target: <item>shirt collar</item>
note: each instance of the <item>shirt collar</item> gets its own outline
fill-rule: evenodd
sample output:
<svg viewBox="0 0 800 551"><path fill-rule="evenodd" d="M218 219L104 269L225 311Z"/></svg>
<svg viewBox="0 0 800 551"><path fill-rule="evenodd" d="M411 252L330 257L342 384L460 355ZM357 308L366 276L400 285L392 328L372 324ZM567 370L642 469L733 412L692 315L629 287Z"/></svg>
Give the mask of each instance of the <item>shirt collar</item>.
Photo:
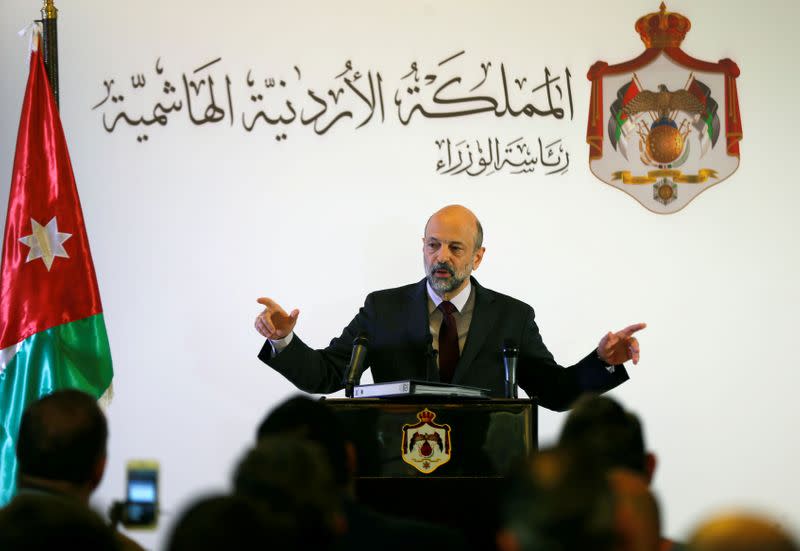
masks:
<svg viewBox="0 0 800 551"><path fill-rule="evenodd" d="M459 313L462 312L469 298L471 291L471 281L469 279L466 286L455 296L451 298L450 301L456 308ZM429 282L426 282L427 291L429 297L433 303L435 308L438 308L439 304L444 300L434 292Z"/></svg>

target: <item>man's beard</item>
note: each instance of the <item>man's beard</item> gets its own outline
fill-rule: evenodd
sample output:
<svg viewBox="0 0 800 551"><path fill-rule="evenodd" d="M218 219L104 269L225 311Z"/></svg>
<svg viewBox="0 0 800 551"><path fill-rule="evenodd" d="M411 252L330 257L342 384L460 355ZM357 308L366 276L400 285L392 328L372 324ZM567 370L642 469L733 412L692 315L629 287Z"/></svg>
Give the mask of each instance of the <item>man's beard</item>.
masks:
<svg viewBox="0 0 800 551"><path fill-rule="evenodd" d="M448 263L443 262L431 265L427 272L427 280L437 294L442 294L451 292L458 288L470 275L470 271L468 266L460 273L455 270L453 266ZM448 272L451 277L446 279L438 278L433 274L438 270L444 270Z"/></svg>

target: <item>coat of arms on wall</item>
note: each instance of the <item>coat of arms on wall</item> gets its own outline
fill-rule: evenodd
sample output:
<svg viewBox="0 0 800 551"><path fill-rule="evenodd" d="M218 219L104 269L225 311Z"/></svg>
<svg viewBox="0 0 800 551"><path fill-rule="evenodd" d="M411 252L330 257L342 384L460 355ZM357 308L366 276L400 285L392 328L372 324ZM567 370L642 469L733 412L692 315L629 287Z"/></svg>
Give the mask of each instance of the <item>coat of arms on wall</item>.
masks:
<svg viewBox="0 0 800 551"><path fill-rule="evenodd" d="M451 457L450 425L441 425L434 422L436 414L426 408L417 414L418 422L414 424L405 424L402 429L402 457L403 461L425 474L429 474L449 461Z"/></svg>
<svg viewBox="0 0 800 551"><path fill-rule="evenodd" d="M679 47L692 24L682 14L667 12L663 2L659 11L640 17L635 26L646 47L644 53L629 61L614 65L599 60L589 69L588 78L592 83L587 138L590 149L590 170L601 180L629 194L651 211L662 214L676 213L703 191L727 178L738 168L742 130L736 84L740 69L731 59L723 59L714 64L691 57Z"/></svg>

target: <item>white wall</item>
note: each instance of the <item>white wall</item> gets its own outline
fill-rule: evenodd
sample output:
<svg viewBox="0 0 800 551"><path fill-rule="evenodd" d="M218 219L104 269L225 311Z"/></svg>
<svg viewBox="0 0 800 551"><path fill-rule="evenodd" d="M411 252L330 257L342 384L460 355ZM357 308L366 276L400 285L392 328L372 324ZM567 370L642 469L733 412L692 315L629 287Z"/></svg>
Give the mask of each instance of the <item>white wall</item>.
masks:
<svg viewBox="0 0 800 551"><path fill-rule="evenodd" d="M340 2L90 2L85 0L58 4L62 116L87 223L115 364L109 468L95 501L102 508L123 494L125 460L153 456L161 461L164 526L196 493L228 487L230 471L266 410L295 390L255 358L262 341L252 328L257 296L268 295L301 312L298 330L306 341L321 347L349 321L368 291L415 281L421 277L420 238L427 215L446 203L463 203L477 211L486 231L486 256L477 276L482 284L523 299L535 306L545 340L562 364L579 360L606 331L643 320L642 361L615 395L644 418L648 439L661 460L656 482L670 535L684 538L700 516L721 505L742 504L766 509L799 532L800 516L796 470L800 457L792 427L797 419L795 341L799 265L797 241L800 192L794 173L797 75L793 31L800 9L795 2L738 3L674 1L667 7L690 17L693 27L682 47L688 54L713 61L730 56L740 65L739 94L744 127L741 167L732 178L706 192L678 214L660 217L589 174L585 136L589 91L586 70L598 58L614 63L633 58L643 47L632 26L638 17L657 8L657 2L626 1L584 2ZM286 126L287 141L275 141L276 130L263 125L251 133L225 124L194 126L182 112L162 128L148 127L148 142L136 143L136 127L104 132L95 104L105 96L102 81L114 77L135 109L129 76L141 72L150 78L159 55L170 81L219 56L217 83L230 74L242 106L247 105L242 83L248 68L263 77L300 66L305 84L324 92L348 58L360 68L382 71L387 120L357 129L347 121L320 137L298 123ZM538 80L547 65L554 73L572 70L574 120L496 118L492 115L433 120L416 116L406 128L398 123L391 98L411 60L430 66L461 49L473 77L481 61L503 62ZM444 137L494 137L562 138L571 156L565 176L497 174L480 178L438 176L434 140ZM0 46L3 53L0 98L0 197L7 198L27 62L26 43L13 33L39 15L37 2L5 0L0 8ZM552 442L564 416L542 411L541 443ZM138 538L149 546L162 540L164 529ZM152 91L140 108L160 97Z"/></svg>

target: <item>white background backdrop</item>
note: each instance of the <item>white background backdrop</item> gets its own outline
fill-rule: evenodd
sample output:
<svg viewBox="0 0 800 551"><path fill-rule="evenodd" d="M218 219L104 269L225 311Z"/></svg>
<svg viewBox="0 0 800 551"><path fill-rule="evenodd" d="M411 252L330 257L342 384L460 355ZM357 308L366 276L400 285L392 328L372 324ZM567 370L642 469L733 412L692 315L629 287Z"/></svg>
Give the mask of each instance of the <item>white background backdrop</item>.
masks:
<svg viewBox="0 0 800 551"><path fill-rule="evenodd" d="M85 214L115 363L115 397L108 413L111 432L108 471L94 501L101 509L123 495L125 461L150 456L161 461L162 504L168 513L159 532L138 537L145 545L158 545L174 515L197 493L228 487L232 467L252 439L255 426L271 406L295 392L290 384L255 358L262 341L252 328L259 295L302 309L298 329L307 342L322 347L350 320L368 291L417 281L423 273L419 239L428 215L447 203L464 203L484 222L487 252L477 276L482 284L533 304L547 345L564 365L573 363L591 350L604 332L643 320L642 361L615 396L643 417L650 445L661 457L656 482L670 536L684 538L700 517L721 506L741 504L769 511L797 531L800 525L797 473L800 455L796 434L798 372L795 358L799 272L796 211L800 200L794 165L798 122L795 31L800 5L791 1L750 3L672 1L667 8L688 15L694 25L682 46L689 55L713 61L729 56L740 65L739 94L744 126L741 168L727 181L707 191L677 215L659 216L589 174L585 136L589 91L586 70L598 58L614 64L634 57L644 48L632 26L639 16L657 9L657 2L625 1L548 3L453 1L389 3L349 0L341 2L95 2L77 0L58 4L62 118ZM329 83L347 60L383 72L388 121L356 130L347 122L320 137L295 122L281 143L264 124L248 135L240 126L190 124L182 112L162 128L149 127L147 144L136 143L137 129L121 126L109 135L92 107L105 96L102 80L127 81L132 73L149 73L160 55L167 75L179 76L218 56L225 71L240 82L250 67L264 76L299 64L309 82ZM390 97L412 60L431 65L464 48L471 68L491 58L540 80L545 64L556 74L568 66L573 74L574 120L477 117L429 120L416 116L407 128L397 122ZM434 140L444 137L563 138L571 157L565 176L497 174L480 178L437 176ZM37 1L4 0L0 9L0 197L6 202L27 68L27 44L14 33L39 14ZM542 411L539 441L545 445L554 439L564 415Z"/></svg>

